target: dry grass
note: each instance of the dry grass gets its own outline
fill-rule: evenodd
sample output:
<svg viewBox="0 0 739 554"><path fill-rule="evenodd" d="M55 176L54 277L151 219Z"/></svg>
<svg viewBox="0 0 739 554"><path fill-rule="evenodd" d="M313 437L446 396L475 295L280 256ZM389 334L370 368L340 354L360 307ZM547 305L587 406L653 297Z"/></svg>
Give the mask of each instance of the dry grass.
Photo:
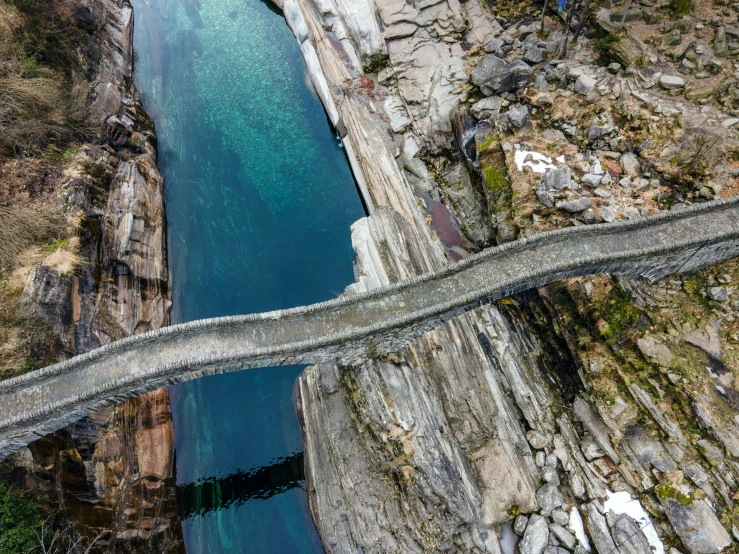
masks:
<svg viewBox="0 0 739 554"><path fill-rule="evenodd" d="M0 155L20 156L41 154L51 145L63 148L67 143L90 135L92 130L85 114L87 91L80 89L85 80L79 73L76 50L84 42L86 35L75 23L72 14L75 3L65 0L50 3L39 0L0 0Z"/></svg>
<svg viewBox="0 0 739 554"><path fill-rule="evenodd" d="M22 205L0 206L0 270L8 270L14 267L20 255L34 244L47 244L66 239L69 231L67 219L61 209L43 204L37 205Z"/></svg>

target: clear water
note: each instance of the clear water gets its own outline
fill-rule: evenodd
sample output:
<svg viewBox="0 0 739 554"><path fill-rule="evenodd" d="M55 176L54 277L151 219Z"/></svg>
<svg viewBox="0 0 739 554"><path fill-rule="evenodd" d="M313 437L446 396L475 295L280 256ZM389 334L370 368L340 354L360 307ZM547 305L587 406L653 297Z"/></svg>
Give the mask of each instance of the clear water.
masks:
<svg viewBox="0 0 739 554"><path fill-rule="evenodd" d="M333 298L353 280L349 225L364 214L345 156L307 79L298 45L279 13L261 0L133 0L135 18L136 82L156 124L159 142L159 167L164 175L173 287L173 322L182 322L209 317L285 308ZM239 553L322 552L321 545L309 516L302 479L302 440L292 401L294 382L302 366L253 370L198 380L171 388L176 438L176 468L180 509L186 518L183 528L188 554L231 552Z"/></svg>

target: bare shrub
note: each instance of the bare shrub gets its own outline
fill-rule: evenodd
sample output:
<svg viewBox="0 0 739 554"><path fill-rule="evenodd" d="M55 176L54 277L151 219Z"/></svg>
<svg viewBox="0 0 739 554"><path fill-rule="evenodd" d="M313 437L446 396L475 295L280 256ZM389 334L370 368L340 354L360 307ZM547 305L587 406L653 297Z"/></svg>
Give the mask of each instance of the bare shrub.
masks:
<svg viewBox="0 0 739 554"><path fill-rule="evenodd" d="M12 205L10 206L0 206L0 269L7 270L14 266L19 255L34 244L47 244L64 238L67 234L67 220L61 209L42 205L28 205L24 206Z"/></svg>
<svg viewBox="0 0 739 554"><path fill-rule="evenodd" d="M696 126L687 127L676 143L662 153L661 157L668 159L671 168L669 172L676 178L701 177L713 169L716 165L725 161L727 157L727 149L730 143L725 129L720 127Z"/></svg>
<svg viewBox="0 0 739 554"><path fill-rule="evenodd" d="M101 534L91 540L84 539L74 528L70 523L65 526L60 528L54 529L43 523L40 529L36 534L38 541L37 547L31 551L41 554L89 554L93 549Z"/></svg>

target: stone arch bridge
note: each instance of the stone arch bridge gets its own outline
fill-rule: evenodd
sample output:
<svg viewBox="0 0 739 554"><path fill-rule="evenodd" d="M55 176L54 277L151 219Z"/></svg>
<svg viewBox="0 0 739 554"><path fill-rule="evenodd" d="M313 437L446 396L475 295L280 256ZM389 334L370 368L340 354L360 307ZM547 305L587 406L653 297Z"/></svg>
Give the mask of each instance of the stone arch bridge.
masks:
<svg viewBox="0 0 739 554"><path fill-rule="evenodd" d="M324 303L267 313L211 319L176 325L121 340L55 365L0 382L0 459L30 442L103 407L160 387L207 375L256 367L305 363L334 362L350 363L395 350L437 325L475 307L527 289L574 276L601 273L640 275L651 280L675 273L689 272L739 255L739 198L711 202L636 220L561 229L532 236L485 251L436 272L363 294L345 296Z"/></svg>

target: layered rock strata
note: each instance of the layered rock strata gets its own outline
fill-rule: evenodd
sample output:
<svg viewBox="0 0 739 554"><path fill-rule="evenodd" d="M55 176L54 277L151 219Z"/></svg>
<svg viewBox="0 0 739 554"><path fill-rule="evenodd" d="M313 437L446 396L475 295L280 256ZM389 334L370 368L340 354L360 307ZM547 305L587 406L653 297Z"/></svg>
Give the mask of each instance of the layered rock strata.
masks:
<svg viewBox="0 0 739 554"><path fill-rule="evenodd" d="M65 347L57 352L59 360L72 354L80 354L111 341L167 325L170 305L162 179L156 167L156 135L133 85L133 11L127 0L106 0L101 2L81 1L74 15L91 37L80 60L82 74L87 75L87 103L92 125L100 130L96 140L81 146L63 174L64 197L67 210L80 218L80 263L71 275L46 266L35 267L23 299L48 324ZM174 506L173 433L167 390L160 390L95 414L26 447L4 463L4 471L28 486L56 495L65 514L81 533L98 538L97 545L128 552L174 552L182 550L181 531Z"/></svg>
<svg viewBox="0 0 739 554"><path fill-rule="evenodd" d="M299 377L297 404L304 430L309 503L327 552L500 552L501 524L515 519L514 531L523 537L518 545L523 554L632 551L644 554L670 546L689 552L716 553L728 547L737 528L735 508L739 470L734 444L736 410L728 400L715 400L715 384L679 385L680 402L669 407L661 384L651 376L648 387L626 371L634 363L617 357L612 370L626 391L611 398L602 396L605 384L594 377L602 369L591 348L584 357L585 329L573 333L571 310L554 287L495 306L482 307L422 336L402 351L354 367L314 366ZM571 185L569 172L553 175L538 192L529 185L522 166L554 168L547 156L512 148L515 137L531 129L530 107L518 104L528 83L543 91L559 77L549 66L536 78L532 67L556 53L562 34L537 41L537 25L515 27L505 34L487 7L475 1L404 4L372 0L349 16L341 5L307 0L285 0L281 6L299 42L317 91L342 138L370 215L353 226L357 282L349 289L361 292L435 269L471 249L529 232L540 216L531 208L538 199L548 208L581 215L593 201L555 195ZM585 97L600 83L581 71L562 64L563 83ZM631 299L652 298L640 282L623 281L606 290L623 290ZM475 98L468 76L486 97L469 108L481 122L454 115L461 106ZM478 169L483 188L467 187L457 165L466 171ZM606 117L591 132L593 141L614 131ZM641 171L635 156L615 154L627 171ZM641 511L626 512L619 492L635 497ZM684 419L687 412L700 423L687 439ZM724 391L728 399L737 386L729 369ZM470 63L483 47L491 54L483 65ZM596 320L594 327L606 335L617 332ZM680 375L666 374L663 382L683 383ZM711 345L708 327L699 343ZM368 17L362 25L355 19L359 10ZM522 59L506 60L520 47ZM594 162L587 172L602 178ZM615 342L612 351L633 351ZM664 357L663 351L645 346L646 351ZM555 142L565 135L549 130ZM585 291L597 286L586 280ZM610 140L621 149L620 137Z"/></svg>

